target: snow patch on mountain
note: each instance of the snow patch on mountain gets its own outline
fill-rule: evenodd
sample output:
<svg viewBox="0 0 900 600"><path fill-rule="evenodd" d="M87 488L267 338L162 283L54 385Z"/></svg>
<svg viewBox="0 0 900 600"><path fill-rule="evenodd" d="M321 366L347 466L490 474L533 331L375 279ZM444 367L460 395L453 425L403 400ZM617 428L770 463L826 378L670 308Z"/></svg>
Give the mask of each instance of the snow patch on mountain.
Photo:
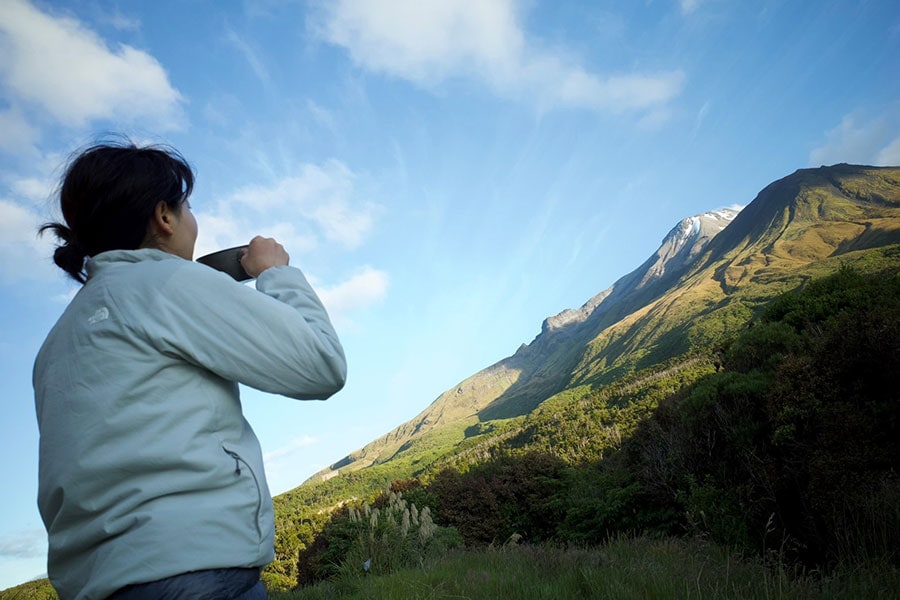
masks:
<svg viewBox="0 0 900 600"><path fill-rule="evenodd" d="M542 333L558 330L571 324L583 322L615 291L620 297L634 290L640 290L664 277L676 275L720 232L734 219L744 206L733 205L682 219L665 237L656 253L637 270L617 281L614 285L593 297L578 309L567 309L546 319L542 325Z"/></svg>

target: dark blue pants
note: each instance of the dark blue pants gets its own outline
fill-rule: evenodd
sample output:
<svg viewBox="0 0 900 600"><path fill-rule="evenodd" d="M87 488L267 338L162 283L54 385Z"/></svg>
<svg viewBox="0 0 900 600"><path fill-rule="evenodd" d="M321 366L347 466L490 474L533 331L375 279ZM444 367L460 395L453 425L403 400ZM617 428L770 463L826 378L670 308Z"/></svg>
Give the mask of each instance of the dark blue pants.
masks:
<svg viewBox="0 0 900 600"><path fill-rule="evenodd" d="M155 581L126 586L113 594L108 600L267 600L267 593L259 577L259 568L229 568L190 572Z"/></svg>

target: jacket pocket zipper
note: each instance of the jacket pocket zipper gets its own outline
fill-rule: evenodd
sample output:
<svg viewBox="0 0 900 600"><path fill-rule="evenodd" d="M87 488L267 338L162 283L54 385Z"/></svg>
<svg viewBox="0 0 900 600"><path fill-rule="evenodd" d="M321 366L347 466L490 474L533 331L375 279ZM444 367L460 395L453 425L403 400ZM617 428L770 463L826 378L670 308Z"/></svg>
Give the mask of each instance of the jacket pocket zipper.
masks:
<svg viewBox="0 0 900 600"><path fill-rule="evenodd" d="M241 457L238 453L223 447L223 451L235 461L235 468L234 472L236 476L240 476L242 472L241 464L249 471L253 479L257 492L257 497L255 521L256 529L261 540L262 538L262 533L259 521L262 505L262 495L259 481L253 469L248 462Z"/></svg>

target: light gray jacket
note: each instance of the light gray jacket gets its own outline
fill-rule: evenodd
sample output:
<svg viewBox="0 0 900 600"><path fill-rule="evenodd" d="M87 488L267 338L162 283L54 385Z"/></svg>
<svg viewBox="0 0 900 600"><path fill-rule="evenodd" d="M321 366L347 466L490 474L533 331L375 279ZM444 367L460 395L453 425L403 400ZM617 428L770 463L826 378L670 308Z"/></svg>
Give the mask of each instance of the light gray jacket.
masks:
<svg viewBox="0 0 900 600"><path fill-rule="evenodd" d="M88 279L49 334L36 359L33 377L40 441L38 505L49 535L48 576L63 599L100 599L127 585L200 569L263 566L273 559L274 518L258 440L242 413L237 383L299 399L325 399L342 388L347 373L343 350L323 306L298 268L277 266L261 273L254 290L212 269L155 249L104 252L88 261Z"/></svg>

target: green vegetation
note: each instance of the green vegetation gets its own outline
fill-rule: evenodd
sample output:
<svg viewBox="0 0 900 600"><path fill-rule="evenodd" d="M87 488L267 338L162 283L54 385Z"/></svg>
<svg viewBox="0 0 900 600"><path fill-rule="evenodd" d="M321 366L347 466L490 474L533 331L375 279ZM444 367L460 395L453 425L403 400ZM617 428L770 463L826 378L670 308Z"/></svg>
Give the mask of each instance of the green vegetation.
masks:
<svg viewBox="0 0 900 600"><path fill-rule="evenodd" d="M860 395L846 386L866 387L855 378L871 372L861 363L859 373L835 368L846 356L834 352L826 373L815 368L828 354L804 328L832 327L807 314L805 326L762 315L773 299L826 277L845 267L860 276L897 273L899 261L900 178L897 170L840 166L800 171L765 188L735 223L715 238L684 274L665 289L639 289L576 331L546 334L544 342L503 362L503 368L520 370L493 404L478 412L479 423L466 418L411 437L397 452L369 451L381 461L365 469L353 464L329 481L306 485L279 498L279 539L288 541L273 567L288 574L285 585L296 575L296 556L312 543L309 534L327 526L328 514L343 502L372 502L389 481L414 477L423 486L464 476L481 479L477 489L515 514L515 491L501 487L497 498L484 491L493 484L479 465L495 462L495 471L526 455L546 455L532 462L557 461L560 470L543 479L552 489L539 491L556 508L553 541L597 544L616 532L699 533L758 552L777 546L792 560L829 564L856 548L882 555L894 517L875 522L883 504L892 515L893 476L886 476L876 490L879 473L857 468L866 458L841 462L840 455L863 457L880 442L866 443L867 430L888 408L874 410L879 417L856 418L853 403L806 401L797 394ZM846 467L864 480L856 513L839 503L840 493L824 489L830 480L857 490L857 482L818 473L819 466L833 474ZM504 372L490 370L490 377L469 382L500 391ZM471 404L468 389L463 386L440 397L441 410L450 410L457 391ZM496 542L517 524L492 521ZM873 358L884 378L893 371L877 361L894 355L889 351ZM854 528L881 532L862 543ZM837 325L829 339L842 339L846 333ZM839 436L841 422L858 428ZM436 514L446 511L447 526L454 512L445 504ZM841 285L852 287L860 282L846 277ZM744 331L747 337L731 344L727 341ZM423 491L437 509L439 497Z"/></svg>
<svg viewBox="0 0 900 600"><path fill-rule="evenodd" d="M829 574L790 572L782 567L765 565L761 560L746 557L702 540L632 538L620 537L593 549L546 546L508 545L461 552L451 552L420 567L402 569L389 575L375 577L359 574L321 583L292 592L270 594L273 600L406 599L514 598L518 599L599 598L644 600L682 598L786 600L823 599L833 600L880 599L896 598L900 583L900 571L888 565L874 565L865 569L847 570Z"/></svg>
<svg viewBox="0 0 900 600"><path fill-rule="evenodd" d="M896 267L870 276L846 267L770 304L748 330L705 353L689 354L595 391L584 388L551 398L529 416L500 423L465 441L467 451L436 464L426 476L394 482L390 493L373 498L374 505L393 505L398 491L417 507L430 509L448 541L460 538L468 549L489 548L515 541L572 548L598 547L623 535L701 537L754 560L774 560L775 573L815 572L829 575L851 572L855 565L882 565L891 578L900 558L900 435L900 405L896 397L900 374L900 271ZM333 512L313 545L300 551L301 583L331 578L338 589L354 579L351 565L379 552L359 546L361 524L352 524L353 506ZM454 545L446 543L387 564L422 566ZM814 584L793 578L785 581L790 593L818 594ZM747 588L749 597L772 592L763 576L759 588ZM406 557L405 544L395 539L388 546ZM425 582L422 589L443 594Z"/></svg>
<svg viewBox="0 0 900 600"><path fill-rule="evenodd" d="M665 277L652 277L644 270L651 261L617 281L613 287L591 300L590 316L584 321L550 321L533 343L467 379L440 396L420 415L338 463L341 474L393 461L396 450L404 446L406 456L417 453L416 441L429 431L451 426L459 420L479 419L472 426L524 416L550 397L575 387L600 388L688 352L705 349L734 334L759 315L765 303L811 279L835 272L841 264L852 264L863 273L878 269L896 258L897 244L900 240L900 169L838 165L826 168L801 170L765 188L740 216L690 260L667 264ZM455 454L454 441L434 450L436 454ZM394 476L410 476L411 472L397 468ZM895 256L889 256L891 243Z"/></svg>
<svg viewBox="0 0 900 600"><path fill-rule="evenodd" d="M308 549L300 555L300 584L335 576L350 577L361 574L374 575L388 574L403 568L422 567L429 557L443 555L448 550L462 545L462 540L454 529L437 526L433 521L430 508L425 504L420 511L415 503L405 500L401 491L387 491L371 506L365 502L359 510L351 506L335 513L324 531Z"/></svg>
<svg viewBox="0 0 900 600"><path fill-rule="evenodd" d="M0 590L0 600L58 600L58 595L51 585L48 579L42 579L24 583L4 590Z"/></svg>

